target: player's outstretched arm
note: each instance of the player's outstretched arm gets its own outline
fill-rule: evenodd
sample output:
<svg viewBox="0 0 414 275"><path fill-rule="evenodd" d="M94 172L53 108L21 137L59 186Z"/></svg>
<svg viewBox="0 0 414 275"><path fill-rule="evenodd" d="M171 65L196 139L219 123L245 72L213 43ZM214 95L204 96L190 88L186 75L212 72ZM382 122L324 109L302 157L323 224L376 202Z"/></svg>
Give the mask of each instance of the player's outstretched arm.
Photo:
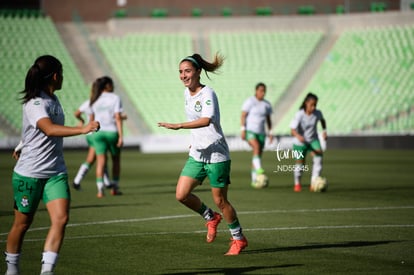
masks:
<svg viewBox="0 0 414 275"><path fill-rule="evenodd" d="M158 125L159 127L163 127L169 129L175 130L182 129L193 129L198 128L205 127L209 125L211 121L211 119L206 117L203 117L196 120L182 123L175 123L159 122Z"/></svg>
<svg viewBox="0 0 414 275"><path fill-rule="evenodd" d="M86 125L82 127L79 126L73 127L66 126L55 124L49 119L51 118L41 118L37 123L37 127L48 136L63 137L72 136L90 133L88 132L98 131L100 127L99 122L95 121L91 121Z"/></svg>

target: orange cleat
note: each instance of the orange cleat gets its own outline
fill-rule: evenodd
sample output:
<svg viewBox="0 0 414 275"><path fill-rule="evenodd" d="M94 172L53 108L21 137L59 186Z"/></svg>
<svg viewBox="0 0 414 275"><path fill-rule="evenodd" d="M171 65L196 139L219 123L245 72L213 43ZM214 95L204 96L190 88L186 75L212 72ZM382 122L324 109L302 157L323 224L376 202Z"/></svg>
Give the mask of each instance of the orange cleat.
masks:
<svg viewBox="0 0 414 275"><path fill-rule="evenodd" d="M206 226L208 230L207 232L206 239L207 242L210 243L214 241L216 237L217 231L217 227L220 222L221 222L222 218L220 214L216 212L214 212L214 218L211 220L206 222Z"/></svg>
<svg viewBox="0 0 414 275"><path fill-rule="evenodd" d="M302 189L300 184L295 184L294 187L294 192L301 192Z"/></svg>
<svg viewBox="0 0 414 275"><path fill-rule="evenodd" d="M226 254L224 255L228 256L239 255L242 250L248 246L248 242L246 238L244 236L241 240L231 239L230 248Z"/></svg>

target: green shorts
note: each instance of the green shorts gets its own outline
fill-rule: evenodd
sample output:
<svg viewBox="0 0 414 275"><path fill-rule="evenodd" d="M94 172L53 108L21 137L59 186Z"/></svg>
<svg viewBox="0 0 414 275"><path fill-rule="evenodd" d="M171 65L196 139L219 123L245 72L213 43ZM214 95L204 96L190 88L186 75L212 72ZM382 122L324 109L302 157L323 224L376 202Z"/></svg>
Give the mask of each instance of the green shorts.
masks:
<svg viewBox="0 0 414 275"><path fill-rule="evenodd" d="M119 134L116 132L100 131L93 134L93 146L95 149L97 155L100 155L105 154L109 150L112 156L116 156L120 154L120 149L117 145Z"/></svg>
<svg viewBox="0 0 414 275"><path fill-rule="evenodd" d="M14 172L13 171L12 181L15 204L15 209L23 213L31 213L35 212L41 199L46 204L50 201L61 198L70 200L70 191L68 181L68 174L62 174L44 179L40 179L22 176Z"/></svg>
<svg viewBox="0 0 414 275"><path fill-rule="evenodd" d="M262 150L265 146L266 134L258 134L251 131L246 130L246 140L248 141L254 139L256 139L259 143Z"/></svg>
<svg viewBox="0 0 414 275"><path fill-rule="evenodd" d="M199 162L195 160L191 157L189 157L183 169L182 168L181 176L187 176L196 179L202 183L205 178L208 177L211 187L219 188L223 188L230 183L230 174L231 162L230 160L222 162L216 163L211 163Z"/></svg>
<svg viewBox="0 0 414 275"><path fill-rule="evenodd" d="M305 159L306 155L309 151L316 151L314 150L322 151L321 146L319 139L315 139L309 143L306 143L302 145L293 145L293 155L296 160L301 160Z"/></svg>
<svg viewBox="0 0 414 275"><path fill-rule="evenodd" d="M86 135L86 140L89 147L93 147L93 134L90 134Z"/></svg>

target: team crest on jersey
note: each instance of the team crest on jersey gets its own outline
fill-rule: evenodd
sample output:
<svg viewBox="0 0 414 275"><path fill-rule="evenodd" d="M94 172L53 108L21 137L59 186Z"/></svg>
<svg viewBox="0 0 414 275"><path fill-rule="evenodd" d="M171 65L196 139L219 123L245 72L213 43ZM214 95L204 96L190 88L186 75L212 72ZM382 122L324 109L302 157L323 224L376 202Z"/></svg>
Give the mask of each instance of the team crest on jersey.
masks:
<svg viewBox="0 0 414 275"><path fill-rule="evenodd" d="M27 196L23 196L21 202L21 204L23 207L27 207L29 205L29 201Z"/></svg>
<svg viewBox="0 0 414 275"><path fill-rule="evenodd" d="M201 112L202 108L201 102L199 101L198 100L195 104L194 109L196 112Z"/></svg>

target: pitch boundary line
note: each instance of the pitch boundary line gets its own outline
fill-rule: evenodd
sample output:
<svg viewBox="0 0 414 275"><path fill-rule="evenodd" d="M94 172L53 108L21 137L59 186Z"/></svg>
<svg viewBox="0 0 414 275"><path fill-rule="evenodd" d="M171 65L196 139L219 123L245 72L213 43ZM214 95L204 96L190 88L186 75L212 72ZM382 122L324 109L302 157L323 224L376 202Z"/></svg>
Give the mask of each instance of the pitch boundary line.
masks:
<svg viewBox="0 0 414 275"><path fill-rule="evenodd" d="M287 213L303 213L316 212L314 213L323 212L339 212L362 211L372 211L393 210L410 209L414 209L414 206L393 206L389 207L374 207L352 208L336 208L314 209L306 209L274 210L252 211L241 211L237 213L240 215L262 214ZM73 227L77 227L95 225L110 224L123 223L144 222L151 221L166 220L186 218L197 216L197 214L187 214L183 215L179 215L163 216L143 218L127 219L122 219L102 221L89 222L81 223L69 223L66 228ZM49 230L49 227L38 227L29 229L28 232L47 230ZM0 237L8 234L8 232L4 233L0 233Z"/></svg>
<svg viewBox="0 0 414 275"><path fill-rule="evenodd" d="M257 228L246 228L242 231L252 232L257 231L277 231L308 230L312 230L347 229L370 228L414 228L414 224L382 224L378 225L348 225L326 226L310 226L288 227ZM168 235L195 234L205 234L205 230L198 230L194 231L179 231L149 232L134 233L108 234L91 235L79 236L66 236L64 241L70 240L74 240L87 239L123 237L146 236ZM46 238L39 238L35 239L25 239L25 242L31 242L44 241ZM218 230L218 232L228 232L228 230ZM7 241L0 240L0 243L4 243Z"/></svg>

